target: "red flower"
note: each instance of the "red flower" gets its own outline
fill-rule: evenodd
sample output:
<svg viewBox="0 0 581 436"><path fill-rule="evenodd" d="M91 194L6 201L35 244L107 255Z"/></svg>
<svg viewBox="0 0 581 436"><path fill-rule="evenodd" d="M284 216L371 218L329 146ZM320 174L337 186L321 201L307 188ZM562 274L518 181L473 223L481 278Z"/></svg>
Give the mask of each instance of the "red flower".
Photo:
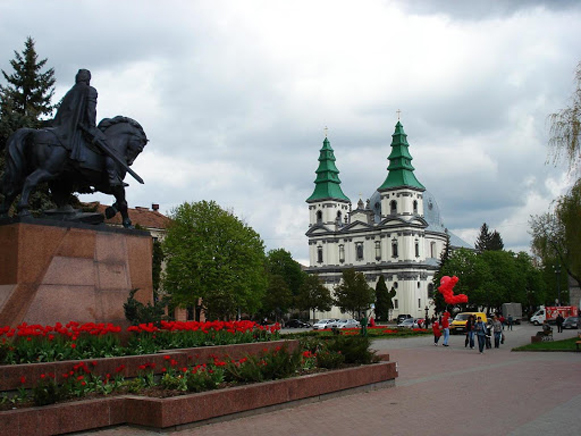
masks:
<svg viewBox="0 0 581 436"><path fill-rule="evenodd" d="M26 377L24 376L23 375L20 379L21 384L25 384L26 380Z"/></svg>

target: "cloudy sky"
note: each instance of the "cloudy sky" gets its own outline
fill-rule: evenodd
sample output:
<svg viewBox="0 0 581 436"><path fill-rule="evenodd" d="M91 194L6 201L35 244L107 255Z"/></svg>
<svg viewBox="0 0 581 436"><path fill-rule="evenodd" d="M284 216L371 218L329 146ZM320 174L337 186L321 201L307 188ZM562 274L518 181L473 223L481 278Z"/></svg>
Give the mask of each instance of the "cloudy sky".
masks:
<svg viewBox="0 0 581 436"><path fill-rule="evenodd" d="M300 262L308 263L308 209L305 200L312 192L325 125L336 156L343 190L355 205L359 198L368 199L385 179L391 140L399 108L419 181L436 196L446 226L472 245L483 222L500 232L508 249L529 250L528 216L548 211L552 202L569 184L564 168L547 165L547 115L564 107L574 88L573 73L581 57L581 3L572 1L469 1L312 0L92 1L0 0L0 68L9 73L14 50L21 52L27 35L35 39L37 52L56 71L56 103L73 84L77 69L90 68L99 95L98 118L126 115L140 121L151 141L132 167L147 182L143 186L129 178L128 201L131 207L158 204L164 214L185 201L214 200L247 222L262 236L268 249L285 248ZM109 202L109 197L94 195L82 199Z"/></svg>

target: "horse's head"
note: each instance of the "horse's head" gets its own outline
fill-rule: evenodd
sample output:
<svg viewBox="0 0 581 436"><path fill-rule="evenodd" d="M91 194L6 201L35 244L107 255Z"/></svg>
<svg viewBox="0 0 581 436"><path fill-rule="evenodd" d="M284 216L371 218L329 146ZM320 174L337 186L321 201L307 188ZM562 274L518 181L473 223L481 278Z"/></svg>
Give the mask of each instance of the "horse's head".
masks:
<svg viewBox="0 0 581 436"><path fill-rule="evenodd" d="M108 118L104 119L99 123L98 127L107 137L112 139L117 138L117 141L110 141L117 143L111 146L117 149L116 151L125 156L128 166L132 165L137 156L142 152L148 140L142 127L138 122L131 118L119 116L110 119Z"/></svg>

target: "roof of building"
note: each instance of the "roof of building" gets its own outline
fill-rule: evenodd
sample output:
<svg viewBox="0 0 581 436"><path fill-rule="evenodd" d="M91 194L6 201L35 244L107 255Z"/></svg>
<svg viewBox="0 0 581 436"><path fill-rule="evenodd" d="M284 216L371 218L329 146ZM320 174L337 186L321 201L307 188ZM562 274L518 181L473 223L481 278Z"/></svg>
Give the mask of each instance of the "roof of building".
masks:
<svg viewBox="0 0 581 436"><path fill-rule="evenodd" d="M319 165L316 171L317 176L315 182L315 188L312 194L306 201L311 202L326 200L336 200L346 202L350 202L350 200L343 192L340 185L339 172L335 164L336 159L328 138L324 138L323 145L320 151L319 161Z"/></svg>
<svg viewBox="0 0 581 436"><path fill-rule="evenodd" d="M137 224L145 228L166 229L168 228L171 221L170 218L160 213L154 205L154 209L150 209L146 207L129 208L128 210L129 216L133 224ZM122 226L122 219L119 213L110 219L105 218L105 223ZM104 205L98 202L89 203L89 205L96 205L96 211L105 215L105 211L110 205Z"/></svg>
<svg viewBox="0 0 581 436"><path fill-rule="evenodd" d="M407 136L404 131L402 124L398 121L396 125L394 134L392 135L391 152L388 158L389 162L388 168L388 174L384 182L378 189L378 192L405 187L409 187L423 191L426 188L419 182L414 174L414 168L411 163L413 159L409 151L409 145L407 141Z"/></svg>

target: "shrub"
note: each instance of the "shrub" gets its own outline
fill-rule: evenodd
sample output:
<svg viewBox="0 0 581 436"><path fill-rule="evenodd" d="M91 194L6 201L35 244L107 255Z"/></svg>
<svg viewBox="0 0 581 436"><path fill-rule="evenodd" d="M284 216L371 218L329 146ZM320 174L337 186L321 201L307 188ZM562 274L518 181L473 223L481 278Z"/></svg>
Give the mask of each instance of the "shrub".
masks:
<svg viewBox="0 0 581 436"><path fill-rule="evenodd" d="M337 352L344 356L345 363L350 364L368 364L379 361L379 359L376 355L375 351L370 350L371 338L364 336L346 336L340 335L327 342L326 349L331 352Z"/></svg>
<svg viewBox="0 0 581 436"><path fill-rule="evenodd" d="M320 352L316 355L317 367L324 369L337 369L342 366L345 362L345 358L340 352L334 351L325 350Z"/></svg>

